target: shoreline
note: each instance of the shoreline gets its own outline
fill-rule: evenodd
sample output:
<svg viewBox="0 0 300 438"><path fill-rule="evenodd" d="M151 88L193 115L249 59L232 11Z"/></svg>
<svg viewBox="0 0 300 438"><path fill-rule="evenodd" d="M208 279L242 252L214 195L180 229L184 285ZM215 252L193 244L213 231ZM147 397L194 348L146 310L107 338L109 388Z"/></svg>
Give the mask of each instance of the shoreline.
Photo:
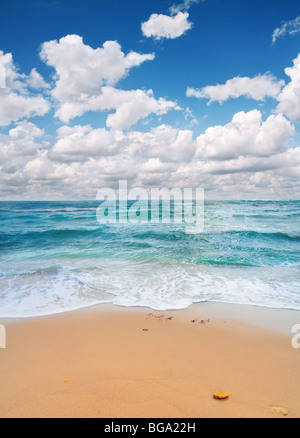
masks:
<svg viewBox="0 0 300 438"><path fill-rule="evenodd" d="M2 383L0 393L0 417L43 417L155 418L284 417L272 409L275 405L287 410L288 414L285 418L300 418L300 386L298 377L300 366L300 350L292 347L292 326L300 323L300 311L285 309L273 309L254 306L206 302L194 304L185 309L158 311L142 307L126 307L110 304L98 304L81 309L47 316L19 318L0 318L0 323L6 327L6 349L0 349L0 376ZM220 388L230 394L229 399L221 401L213 399L212 394Z"/></svg>
<svg viewBox="0 0 300 438"><path fill-rule="evenodd" d="M247 324L281 333L291 334L291 328L296 324L300 324L300 310L292 308L285 308L269 307L261 305L239 304L216 301L205 301L201 302L195 302L184 308L154 309L148 306L132 305L127 306L110 302L95 303L77 308L54 312L47 314L23 316L0 316L0 323L5 324L28 321L36 319L46 318L50 318L55 316L73 314L80 312L89 312L126 311L137 312L142 311L163 313L170 312L176 313L179 317L182 314L197 314L200 318L201 314L219 318L227 318Z"/></svg>

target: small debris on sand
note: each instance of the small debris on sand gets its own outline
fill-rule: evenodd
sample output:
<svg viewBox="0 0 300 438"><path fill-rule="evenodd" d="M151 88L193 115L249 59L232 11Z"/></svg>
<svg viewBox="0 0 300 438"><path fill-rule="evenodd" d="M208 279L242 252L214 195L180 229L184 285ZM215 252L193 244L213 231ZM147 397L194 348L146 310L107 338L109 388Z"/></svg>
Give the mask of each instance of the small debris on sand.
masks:
<svg viewBox="0 0 300 438"><path fill-rule="evenodd" d="M160 314L156 315L152 313L148 313L146 319L150 319L148 318L153 317L159 319L160 321L165 320L172 320L173 318L173 316L167 317L163 314Z"/></svg>
<svg viewBox="0 0 300 438"><path fill-rule="evenodd" d="M273 410L285 416L288 415L288 411L285 409L281 407L277 406L273 406L272 409Z"/></svg>
<svg viewBox="0 0 300 438"><path fill-rule="evenodd" d="M199 321L199 324L205 324L210 322L210 320L209 319L205 321L206 320L201 319L203 320ZM193 323L197 322L197 319L192 319L194 320L189 321Z"/></svg>
<svg viewBox="0 0 300 438"><path fill-rule="evenodd" d="M217 390L219 391L216 391L213 395L214 398L219 399L225 399L229 397L229 393L226 392L222 390Z"/></svg>

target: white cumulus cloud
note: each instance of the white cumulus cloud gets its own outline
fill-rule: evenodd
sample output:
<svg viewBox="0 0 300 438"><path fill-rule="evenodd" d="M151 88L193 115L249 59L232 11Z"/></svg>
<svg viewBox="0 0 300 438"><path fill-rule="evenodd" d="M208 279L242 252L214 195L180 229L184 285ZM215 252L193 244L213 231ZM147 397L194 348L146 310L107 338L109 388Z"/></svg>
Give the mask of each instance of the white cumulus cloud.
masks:
<svg viewBox="0 0 300 438"><path fill-rule="evenodd" d="M284 83L284 80L277 81L275 77L270 74L266 74L262 75L259 75L253 78L245 77L235 77L232 79L227 80L225 84L219 84L211 86L207 86L201 89L196 89L188 86L186 93L187 97L195 97L201 99L209 99L209 103L217 101L221 103L231 98L238 98L242 96L259 101L263 100L267 97L276 98L279 94Z"/></svg>
<svg viewBox="0 0 300 438"><path fill-rule="evenodd" d="M234 115L231 122L223 126L216 126L210 127L196 139L197 147L197 157L202 160L229 160L238 158L244 156L267 157L286 149L289 138L294 132L294 126L286 119L281 115L270 115L264 123L262 120L262 113L257 110L253 110L246 113L242 111Z"/></svg>
<svg viewBox="0 0 300 438"><path fill-rule="evenodd" d="M56 112L56 116L65 123L78 116L82 115L87 111L108 111L115 110L108 115L106 122L107 127L117 130L123 130L129 128L140 120L152 113L159 115L166 114L170 109L179 110L180 108L175 102L169 101L163 98L154 99L152 90L145 91L143 90L123 90L112 87L106 86L102 88L101 93L89 97L89 99L80 99L62 104Z"/></svg>
<svg viewBox="0 0 300 438"><path fill-rule="evenodd" d="M40 56L47 64L55 69L54 79L55 83L50 93L57 103L55 116L65 123L76 117L82 116L86 111L115 111L107 115L106 127L118 130L127 129L143 118L152 113L159 115L166 114L170 109L179 109L177 104L162 98L155 100L152 90L122 90L114 87L118 81L128 75L130 69L140 65L144 62L154 60L154 54L140 54L132 51L126 55L122 52L120 44L115 41L106 41L101 48L94 49L84 43L82 38L77 35L68 35L58 40L46 42L42 45Z"/></svg>
<svg viewBox="0 0 300 438"><path fill-rule="evenodd" d="M291 121L296 122L300 122L300 53L293 61L293 66L285 69L286 75L290 77L290 81L282 90L277 99L279 103L276 109L276 112L285 114Z"/></svg>
<svg viewBox="0 0 300 438"><path fill-rule="evenodd" d="M39 140L44 132L30 122L19 122L9 133L0 137L2 160L0 164L0 183L2 194L23 193L27 196L40 193L45 197L56 199L63 197L76 198L93 198L98 188L108 186L114 188L120 179L127 179L129 187L204 187L208 196L213 193L223 197L236 195L238 186L238 196L284 196L293 197L299 192L300 158L300 147L290 148L288 140L295 130L290 122L281 115L271 115L263 122L261 112L254 110L247 113L241 112L234 115L231 122L221 126L212 126L194 140L192 130L182 130L163 124L146 132L135 131L121 132L101 128L93 129L90 125L62 126L58 128L56 140L52 146Z"/></svg>
<svg viewBox="0 0 300 438"><path fill-rule="evenodd" d="M58 139L49 153L49 156L56 161L65 162L82 162L94 157L116 155L120 147L117 140L112 132L102 128L96 129L92 129L89 125L83 126L77 125L73 127L65 126L60 127L57 132Z"/></svg>
<svg viewBox="0 0 300 438"><path fill-rule="evenodd" d="M103 85L115 85L118 81L126 76L131 68L139 65L148 60L154 60L154 54L141 54L134 52L130 52L127 56L122 52L120 44L115 41L106 41L103 46L94 49L88 45L84 44L82 37L78 35L67 35L58 41L54 40L43 43L41 47L40 56L47 64L55 69L55 86L52 92L53 97L60 103L70 102L73 100L83 100L100 92Z"/></svg>
<svg viewBox="0 0 300 438"><path fill-rule="evenodd" d="M14 122L24 118L28 118L45 115L50 109L50 103L40 94L33 94L29 92L28 87L33 88L41 88L41 86L46 87L47 85L39 73L33 69L28 77L18 71L13 61L12 53L5 54L3 51L0 51L0 66L5 73L5 87L0 88L0 126L7 126Z"/></svg>
<svg viewBox="0 0 300 438"><path fill-rule="evenodd" d="M174 39L179 37L183 35L188 30L194 25L189 21L188 22L189 15L187 12L183 12L179 11L176 15L170 16L162 14L152 14L148 20L148 21L142 23L141 27L143 34L147 37L153 37L158 40L163 38L170 39Z"/></svg>
<svg viewBox="0 0 300 438"><path fill-rule="evenodd" d="M0 134L0 174L6 180L18 178L27 162L35 158L40 150L45 149L49 144L43 141L38 141L38 139L44 135L44 131L31 122L25 121L17 123L15 127L10 129L7 135Z"/></svg>

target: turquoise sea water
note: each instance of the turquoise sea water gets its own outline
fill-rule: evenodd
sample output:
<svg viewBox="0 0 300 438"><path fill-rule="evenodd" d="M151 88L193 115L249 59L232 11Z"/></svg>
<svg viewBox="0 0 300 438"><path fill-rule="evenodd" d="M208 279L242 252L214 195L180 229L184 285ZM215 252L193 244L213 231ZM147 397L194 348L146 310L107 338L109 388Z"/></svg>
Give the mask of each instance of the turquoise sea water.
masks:
<svg viewBox="0 0 300 438"><path fill-rule="evenodd" d="M19 317L50 314L83 307L96 303L109 302L125 306L148 306L154 309L177 309L186 307L194 302L215 301L256 305L270 307L300 309L300 201L205 201L204 231L199 234L186 234L183 224L99 224L96 217L97 201L66 202L0 202L0 317Z"/></svg>

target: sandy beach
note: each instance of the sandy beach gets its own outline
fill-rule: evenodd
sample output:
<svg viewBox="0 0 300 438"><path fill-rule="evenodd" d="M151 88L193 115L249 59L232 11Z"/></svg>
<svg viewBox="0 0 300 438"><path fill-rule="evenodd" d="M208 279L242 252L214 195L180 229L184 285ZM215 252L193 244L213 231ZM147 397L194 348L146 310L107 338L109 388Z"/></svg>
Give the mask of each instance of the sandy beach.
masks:
<svg viewBox="0 0 300 438"><path fill-rule="evenodd" d="M202 418L241 417L300 418L300 350L292 346L291 326L300 322L300 312L289 310L277 310L247 306L239 306L211 303L195 304L184 310L154 311L147 308L127 308L110 305L99 305L75 311L43 317L12 319L1 319L0 323L6 327L6 348L0 349L0 417L55 417L148 418ZM230 393L229 398L222 400L213 399L213 393L220 389ZM286 415L274 410L273 406L284 408Z"/></svg>

